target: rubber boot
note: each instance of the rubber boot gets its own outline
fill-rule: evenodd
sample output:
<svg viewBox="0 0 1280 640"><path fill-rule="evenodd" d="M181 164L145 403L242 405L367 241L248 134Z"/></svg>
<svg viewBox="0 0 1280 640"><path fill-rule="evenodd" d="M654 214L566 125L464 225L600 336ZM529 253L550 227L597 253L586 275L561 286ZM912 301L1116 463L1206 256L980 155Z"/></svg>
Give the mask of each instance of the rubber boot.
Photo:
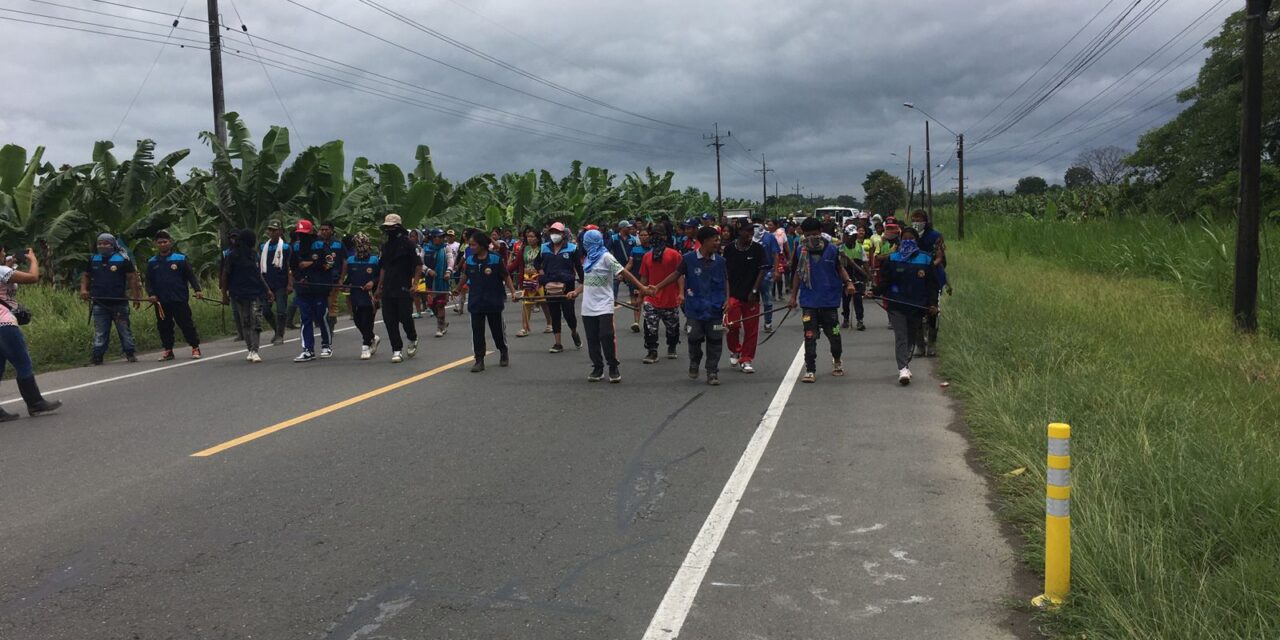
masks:
<svg viewBox="0 0 1280 640"><path fill-rule="evenodd" d="M43 398L34 377L17 379L17 383L22 397L26 403L30 417L54 412L63 404L59 401L49 401Z"/></svg>

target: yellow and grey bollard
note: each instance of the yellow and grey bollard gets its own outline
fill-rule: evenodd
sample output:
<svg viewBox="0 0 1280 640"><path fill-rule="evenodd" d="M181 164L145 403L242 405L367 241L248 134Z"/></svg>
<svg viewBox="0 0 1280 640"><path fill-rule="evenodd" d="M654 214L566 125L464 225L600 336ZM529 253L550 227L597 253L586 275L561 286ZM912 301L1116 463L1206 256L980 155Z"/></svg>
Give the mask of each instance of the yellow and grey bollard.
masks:
<svg viewBox="0 0 1280 640"><path fill-rule="evenodd" d="M1044 593L1031 602L1038 607L1050 607L1059 605L1065 600L1070 588L1071 543L1070 518L1070 425L1062 423L1053 423L1048 426L1048 450L1047 461L1045 563Z"/></svg>

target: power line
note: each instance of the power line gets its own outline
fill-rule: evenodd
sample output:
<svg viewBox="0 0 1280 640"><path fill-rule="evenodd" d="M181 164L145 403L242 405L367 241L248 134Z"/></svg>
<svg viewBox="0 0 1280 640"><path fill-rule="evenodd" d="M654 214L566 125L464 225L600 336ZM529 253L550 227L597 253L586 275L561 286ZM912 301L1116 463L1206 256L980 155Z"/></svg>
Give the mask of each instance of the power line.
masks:
<svg viewBox="0 0 1280 640"><path fill-rule="evenodd" d="M306 146L300 131L296 126L289 111L282 98L265 64L262 63L260 54L252 36L249 31L238 10L235 0L231 0L231 4L241 28L254 52L259 59L260 64L269 85L288 121L291 129L298 135L299 145Z"/></svg>
<svg viewBox="0 0 1280 640"><path fill-rule="evenodd" d="M155 56L151 64L130 101L122 117L111 135L111 140L115 139L123 125L126 121L142 92L149 79L156 68L164 51L168 48L162 45L158 48ZM179 24L179 18L175 17L171 26L169 32L166 36L166 42L170 39L177 28ZM179 17L185 9L188 0L184 1L178 12Z"/></svg>

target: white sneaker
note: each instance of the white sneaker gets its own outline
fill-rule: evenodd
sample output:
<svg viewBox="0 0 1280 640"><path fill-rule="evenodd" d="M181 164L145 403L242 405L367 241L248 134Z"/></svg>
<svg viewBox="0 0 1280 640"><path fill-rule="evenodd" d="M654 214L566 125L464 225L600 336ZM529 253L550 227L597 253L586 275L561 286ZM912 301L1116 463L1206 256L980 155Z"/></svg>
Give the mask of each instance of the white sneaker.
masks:
<svg viewBox="0 0 1280 640"><path fill-rule="evenodd" d="M729 358L729 362L731 366L737 366L739 362L739 354L731 352Z"/></svg>
<svg viewBox="0 0 1280 640"><path fill-rule="evenodd" d="M911 371L907 368L903 367L899 372L898 383L905 386L910 384L912 376Z"/></svg>
<svg viewBox="0 0 1280 640"><path fill-rule="evenodd" d="M251 351L248 358L249 362L254 363L261 363L262 360L257 351Z"/></svg>
<svg viewBox="0 0 1280 640"><path fill-rule="evenodd" d="M322 347L318 355L319 358L328 358L332 357L333 353L331 348L327 347Z"/></svg>
<svg viewBox="0 0 1280 640"><path fill-rule="evenodd" d="M360 357L361 360L369 360L372 355L371 347L363 344Z"/></svg>
<svg viewBox="0 0 1280 640"><path fill-rule="evenodd" d="M408 344L404 354L411 358L415 357L418 349L418 344L416 339Z"/></svg>
<svg viewBox="0 0 1280 640"><path fill-rule="evenodd" d="M250 351L246 354L246 361L252 362L253 358L253 353L254 352Z"/></svg>
<svg viewBox="0 0 1280 640"><path fill-rule="evenodd" d="M294 359L294 362L306 362L311 361L315 359L315 355L310 351L303 350L301 354Z"/></svg>
<svg viewBox="0 0 1280 640"><path fill-rule="evenodd" d="M391 360L392 363L402 363L403 359L402 353L398 351L394 351Z"/></svg>
<svg viewBox="0 0 1280 640"><path fill-rule="evenodd" d="M439 329L435 332L434 336L437 338L443 337L445 334L444 330L440 329Z"/></svg>
<svg viewBox="0 0 1280 640"><path fill-rule="evenodd" d="M373 344L369 348L369 355L371 356L376 355L376 353L380 344L381 340L380 336L375 335L373 340Z"/></svg>
<svg viewBox="0 0 1280 640"><path fill-rule="evenodd" d="M743 362L741 365L741 371L746 374L750 374L754 373L754 369L751 362Z"/></svg>

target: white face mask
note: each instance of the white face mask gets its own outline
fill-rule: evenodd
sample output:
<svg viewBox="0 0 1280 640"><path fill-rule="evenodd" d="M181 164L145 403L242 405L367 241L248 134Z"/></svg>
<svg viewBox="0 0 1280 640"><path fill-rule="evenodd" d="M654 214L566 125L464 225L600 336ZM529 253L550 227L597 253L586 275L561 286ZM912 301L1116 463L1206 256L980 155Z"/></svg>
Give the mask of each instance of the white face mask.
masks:
<svg viewBox="0 0 1280 640"><path fill-rule="evenodd" d="M550 239L553 244L558 244L562 241L564 236L562 234L554 233L550 235Z"/></svg>
<svg viewBox="0 0 1280 640"><path fill-rule="evenodd" d="M912 222L911 226L919 233L923 233L925 231L926 223L922 222Z"/></svg>

